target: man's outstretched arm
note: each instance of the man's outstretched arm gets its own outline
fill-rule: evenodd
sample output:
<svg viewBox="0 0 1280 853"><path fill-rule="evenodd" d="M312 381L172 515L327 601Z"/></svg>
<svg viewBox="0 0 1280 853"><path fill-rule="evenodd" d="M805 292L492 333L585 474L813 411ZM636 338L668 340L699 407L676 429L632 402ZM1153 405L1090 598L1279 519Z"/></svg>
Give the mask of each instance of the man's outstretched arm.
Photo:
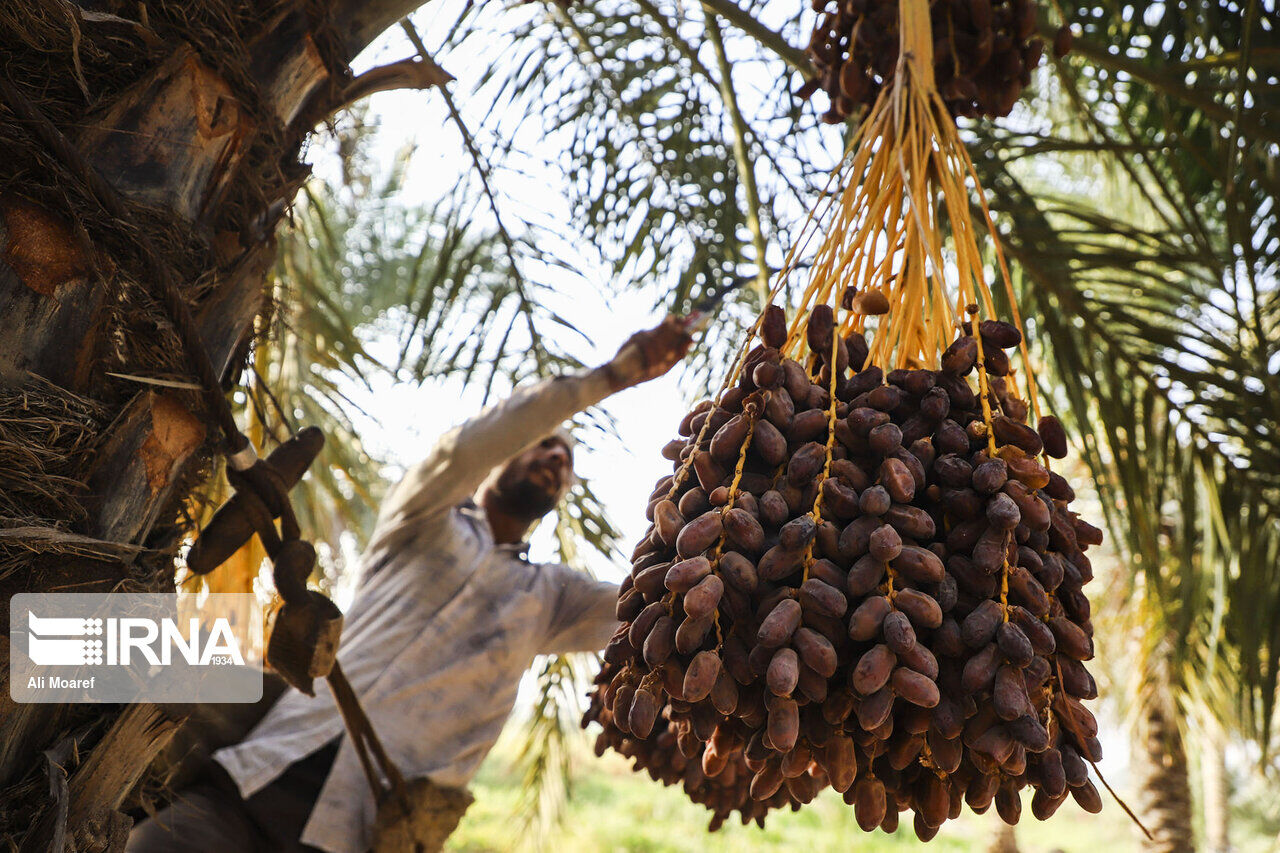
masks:
<svg viewBox="0 0 1280 853"><path fill-rule="evenodd" d="M546 637L535 650L541 654L559 654L598 651L606 645L619 625L615 614L618 595L618 585L595 580L583 573L562 565L545 566L548 594L548 624Z"/></svg>
<svg viewBox="0 0 1280 853"><path fill-rule="evenodd" d="M559 424L616 392L663 375L686 354L692 341L686 319L668 316L659 326L633 335L609 362L589 371L552 378L517 390L509 397L445 434L425 459L413 467L385 500L379 518L379 527L427 517L457 504L472 495L491 469L508 461L552 432Z"/></svg>

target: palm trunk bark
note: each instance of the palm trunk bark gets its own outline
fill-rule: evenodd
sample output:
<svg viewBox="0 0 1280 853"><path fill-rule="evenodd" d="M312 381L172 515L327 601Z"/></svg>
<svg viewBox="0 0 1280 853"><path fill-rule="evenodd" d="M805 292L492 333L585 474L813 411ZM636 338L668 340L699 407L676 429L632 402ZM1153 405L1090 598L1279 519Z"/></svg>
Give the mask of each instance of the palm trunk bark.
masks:
<svg viewBox="0 0 1280 853"><path fill-rule="evenodd" d="M998 825L995 835L988 849L988 853L1019 853L1015 827L1000 821Z"/></svg>
<svg viewBox="0 0 1280 853"><path fill-rule="evenodd" d="M1228 853L1230 848L1229 837L1230 818L1229 799L1229 786L1226 767L1225 754L1227 742L1225 733L1220 722L1208 714L1202 729L1199 748L1202 771L1202 807L1204 818L1205 850L1209 853Z"/></svg>
<svg viewBox="0 0 1280 853"><path fill-rule="evenodd" d="M1152 834L1152 840L1143 839L1143 850L1153 853L1192 853L1195 849L1192 822L1192 806L1187 755L1182 731L1179 727L1175 701L1166 666L1159 666L1153 680L1142 691L1138 737L1134 745L1134 762L1140 781L1137 811Z"/></svg>
<svg viewBox="0 0 1280 853"><path fill-rule="evenodd" d="M214 366L229 387L249 350L256 317L265 309L263 282L275 255L273 232L306 173L298 155L310 129L349 99L347 64L371 39L423 0L192 0L150 5L94 0L28 0L0 5L0 52L11 97L0 101L0 315L5 321L0 341L0 592L171 590L181 504L199 486L218 438L195 393L151 389L109 373L192 380L171 324L155 300L142 257L153 252L173 270ZM119 849L130 822L119 810L175 724L154 707L16 705L0 689L0 835L24 849ZM130 205L130 223L111 218L84 178L87 163ZM49 128L75 148L70 158L49 144ZM39 119L21 118L32 104Z"/></svg>

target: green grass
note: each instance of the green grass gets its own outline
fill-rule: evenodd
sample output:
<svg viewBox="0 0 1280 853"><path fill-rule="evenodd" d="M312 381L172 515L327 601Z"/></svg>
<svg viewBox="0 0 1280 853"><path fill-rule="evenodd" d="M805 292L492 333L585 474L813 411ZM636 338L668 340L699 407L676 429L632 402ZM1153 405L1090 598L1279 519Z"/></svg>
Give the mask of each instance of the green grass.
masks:
<svg viewBox="0 0 1280 853"><path fill-rule="evenodd" d="M998 820L993 811L979 817L968 813L944 826L938 837L925 846L911 832L909 819L896 835L862 833L855 823L851 808L830 790L800 811L771 814L764 829L732 824L711 835L706 830L709 812L687 800L680 789L661 785L631 770L626 762L612 753L599 760L584 751L575 758L574 786L559 826L545 840L545 849L557 851L633 851L637 853L717 853L784 850L794 853L832 853L854 849L862 853L880 853L918 849L934 853L985 852L995 835ZM511 750L501 742L471 786L477 799L445 849L459 853L515 850L530 840L519 815L520 777L511 767ZM1136 831L1116 805L1109 800L1100 816L1086 814L1069 801L1050 822L1040 823L1030 817L1029 800L1024 803L1025 820L1017 829L1021 853L1123 853L1137 850Z"/></svg>

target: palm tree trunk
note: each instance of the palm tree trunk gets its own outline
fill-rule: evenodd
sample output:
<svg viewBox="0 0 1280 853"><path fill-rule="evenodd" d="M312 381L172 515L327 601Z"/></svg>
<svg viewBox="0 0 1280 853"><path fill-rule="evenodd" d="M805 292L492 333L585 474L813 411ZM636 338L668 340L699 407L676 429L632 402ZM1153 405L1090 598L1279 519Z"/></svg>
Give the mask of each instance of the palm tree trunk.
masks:
<svg viewBox="0 0 1280 853"><path fill-rule="evenodd" d="M1229 786L1225 761L1226 737L1220 722L1211 715L1206 715L1201 737L1200 752L1203 791L1202 806L1204 818L1205 846L1206 853L1228 853L1230 813L1229 804Z"/></svg>
<svg viewBox="0 0 1280 853"><path fill-rule="evenodd" d="M147 272L149 256L168 266L194 316L204 349L227 385L237 376L264 305L263 283L274 257L273 232L306 173L297 155L312 128L348 99L348 61L379 33L422 0L189 0L156 4L103 3L98 0L27 0L0 5L0 53L6 57L0 111L0 315L5 321L0 341L0 593L171 589L181 505L201 482L218 437L198 395L112 378L110 373L189 380L194 374ZM160 711L143 707L16 705L0 691L0 834L27 849L117 849L129 822L118 810L174 727ZM111 215L93 172L128 206L129 222Z"/></svg>
<svg viewBox="0 0 1280 853"><path fill-rule="evenodd" d="M1194 853L1194 843L1188 761L1182 733L1179 727L1166 667L1160 667L1157 675L1142 691L1138 737L1134 745L1134 762L1140 781L1137 811L1152 834L1152 839L1143 841L1143 849L1152 853Z"/></svg>
<svg viewBox="0 0 1280 853"><path fill-rule="evenodd" d="M1015 827L1000 821L993 839L988 849L988 853L1019 853Z"/></svg>

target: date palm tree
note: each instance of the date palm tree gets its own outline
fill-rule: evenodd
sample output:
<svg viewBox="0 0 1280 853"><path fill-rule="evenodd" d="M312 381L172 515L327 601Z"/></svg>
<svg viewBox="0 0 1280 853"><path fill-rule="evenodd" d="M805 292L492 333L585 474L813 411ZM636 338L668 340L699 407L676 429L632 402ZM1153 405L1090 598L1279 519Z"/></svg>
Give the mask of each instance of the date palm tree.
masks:
<svg viewBox="0 0 1280 853"><path fill-rule="evenodd" d="M194 315L203 345L228 388L255 354L248 394L257 415L275 408L267 392L306 395L295 367L322 358L281 334L255 351L277 250L272 235L306 177L297 155L311 130L350 102L380 88L444 86L449 55L488 65L465 98L494 105L469 129L447 89L440 91L476 170L406 243L422 247L421 263L388 248L387 301L407 316L400 370L412 379L452 373L483 384L554 371L569 362L552 347L560 319L544 312L524 265L551 262L535 224L515 222L490 183L492 167L532 133L557 146L576 227L614 267L619 288L656 283L671 307L729 293L719 329L695 361L695 384L707 384L760 303L769 276L841 149L845 127L818 131L815 110L793 96L808 69L802 49L813 16L804 4L609 0L511 7L457 3L457 21L411 32L407 58L352 79L346 64L379 33L410 12L418 0L197 0L143 5L105 0L39 0L0 7L0 143L10 168L0 183L0 299L9 330L0 346L0 556L6 590L164 588L172 584L175 548L187 530L180 510L204 479L218 437L190 385L193 370L159 284L169 277ZM1277 433L1280 300L1275 283L1276 23L1261 1L1222 2L1191 10L1158 3L1063 4L1082 31L1074 54L1041 77L1038 95L1008 124L967 128L1018 270L1056 400L1075 416L1083 458L1100 489L1148 652L1139 706L1161 765L1147 816L1166 850L1190 844L1182 728L1186 710L1225 696L1226 722L1265 741L1276 697L1278 621ZM154 709L13 706L0 707L0 830L24 846L111 849L128 827L119 810L172 724ZM299 211L309 253L287 252L274 288L285 322L324 323L360 342L341 290L321 312L289 311L310 279L329 289L352 257L338 248L363 231L325 230L326 201L317 194ZM531 741L531 781L552 779L573 664L547 661ZM560 531L607 532L597 506L584 494ZM294 400L264 424L263 436L320 413ZM329 370L376 369L354 348ZM318 271L326 249L339 267Z"/></svg>
<svg viewBox="0 0 1280 853"><path fill-rule="evenodd" d="M1006 122L964 125L1014 264L1051 400L1076 423L1080 455L1100 494L1123 572L1106 597L1132 615L1146 664L1129 673L1145 775L1140 811L1153 830L1152 850L1187 850L1193 845L1185 721L1208 710L1241 735L1267 743L1280 669L1279 503L1280 297L1277 286L1276 161L1280 131L1275 123L1280 44L1274 12L1260 2L1193 4L1089 1L1046 11L1041 33L1050 39L1063 14L1076 30L1075 49L1039 75L1033 96ZM633 275L670 281L669 305L733 285L750 317L762 291L740 283L767 279L843 142L843 129L815 133L812 109L792 96L807 69L801 46L814 19L796 4L707 0L695 5L636 0L598 0L511 18L510 39L494 45L475 95L496 104L483 130L508 138L533 121L569 153L562 158L579 226L604 248L625 286ZM463 50L502 21L462 16L446 49ZM722 359L713 342L700 366L711 382ZM722 339L740 333L730 312Z"/></svg>
<svg viewBox="0 0 1280 853"><path fill-rule="evenodd" d="M308 174L298 155L312 130L355 100L384 88L437 86L448 80L432 62L411 55L354 78L347 65L372 39L418 5L418 0L203 0L141 4L106 0L37 0L0 5L0 148L7 165L0 183L0 306L7 328L0 350L0 465L5 480L0 505L0 551L4 591L173 589L176 548L187 530L183 513L222 439L198 386L237 384L270 303L264 283L277 254L274 232ZM21 849L119 849L130 822L120 808L176 723L151 706L17 706L4 693L0 716L0 834Z"/></svg>

